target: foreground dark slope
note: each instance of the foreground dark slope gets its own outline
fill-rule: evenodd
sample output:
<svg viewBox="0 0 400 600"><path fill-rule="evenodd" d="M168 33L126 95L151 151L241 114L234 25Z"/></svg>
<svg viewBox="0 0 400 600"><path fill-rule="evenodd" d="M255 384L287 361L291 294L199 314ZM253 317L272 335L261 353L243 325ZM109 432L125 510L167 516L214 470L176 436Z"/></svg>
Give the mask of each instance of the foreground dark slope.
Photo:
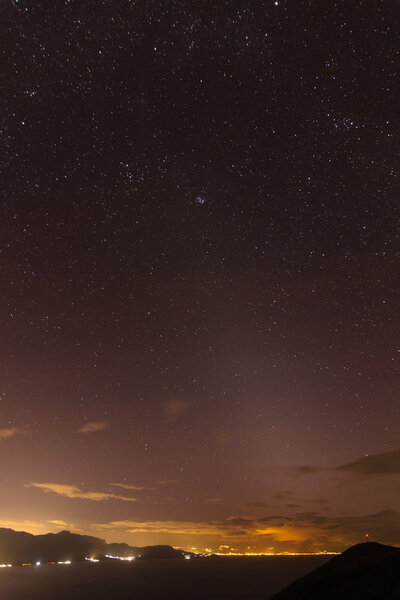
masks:
<svg viewBox="0 0 400 600"><path fill-rule="evenodd" d="M271 597L270 600L331 600L340 598L342 600L400 600L400 549L371 542L355 545L309 574L293 583L279 593Z"/></svg>

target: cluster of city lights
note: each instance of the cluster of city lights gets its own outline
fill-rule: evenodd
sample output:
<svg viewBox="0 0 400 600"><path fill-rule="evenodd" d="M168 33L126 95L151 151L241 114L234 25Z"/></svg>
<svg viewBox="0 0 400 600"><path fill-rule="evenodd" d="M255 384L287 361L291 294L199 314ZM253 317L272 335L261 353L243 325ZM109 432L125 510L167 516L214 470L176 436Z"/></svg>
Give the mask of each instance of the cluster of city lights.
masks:
<svg viewBox="0 0 400 600"><path fill-rule="evenodd" d="M41 561L37 561L34 563L19 563L19 565L5 564L0 564L0 568L9 568L15 566L21 566L25 567L30 566L39 566L42 564ZM124 561L133 561L135 557L131 556L125 557L106 555L106 558ZM73 561L69 560L63 561L51 561L46 564L53 565L71 565ZM92 557L85 557L85 561L92 563L97 563L101 560Z"/></svg>
<svg viewBox="0 0 400 600"><path fill-rule="evenodd" d="M215 552L214 554L218 556L310 556L333 555L337 555L342 553L336 552L320 551L322 552L258 552L247 552L243 553L237 552ZM204 556L210 556L209 554Z"/></svg>
<svg viewBox="0 0 400 600"><path fill-rule="evenodd" d="M198 557L209 557L213 555L222 556L298 556L306 556L337 555L341 552L334 552L323 550L316 552L287 552L289 551L279 552L269 551L263 552L249 551L243 552L225 545L221 545L216 551L210 548L204 548L202 551L195 547L191 547L191 549Z"/></svg>
<svg viewBox="0 0 400 600"><path fill-rule="evenodd" d="M67 565L72 564L72 561L68 560L66 561L58 561L56 562L52 561L46 564L54 565L56 564L59 565ZM42 564L41 561L37 561L34 563L21 563L23 564L21 566L25 567L26 566L39 566ZM13 566L11 565L6 565L9 566Z"/></svg>
<svg viewBox="0 0 400 600"><path fill-rule="evenodd" d="M209 548L204 549L204 553L200 553L197 548L192 547L191 550L195 553L198 558L208 558L213 555L222 556L252 556L256 557L269 556L310 556L333 555L337 555L341 552L330 552L328 551L312 552L240 552L230 548L229 546L220 546L216 552ZM123 556L105 555L105 558L110 559L130 562L135 560L135 556ZM71 565L73 561L69 560L64 561L49 562L50 565ZM90 563L97 563L101 560L91 557L86 557L85 560ZM22 563L22 566L40 566L42 563L38 561L34 563ZM9 568L13 566L12 564L0 564L0 568ZM189 554L184 554L184 560L190 560L193 556ZM223 547L225 551L221 551Z"/></svg>

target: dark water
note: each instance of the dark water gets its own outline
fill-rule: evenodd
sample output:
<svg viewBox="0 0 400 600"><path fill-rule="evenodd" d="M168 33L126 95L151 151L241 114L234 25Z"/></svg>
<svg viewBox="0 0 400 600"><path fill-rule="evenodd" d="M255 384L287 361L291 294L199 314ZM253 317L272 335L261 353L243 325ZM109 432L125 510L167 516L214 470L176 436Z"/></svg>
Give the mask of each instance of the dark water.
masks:
<svg viewBox="0 0 400 600"><path fill-rule="evenodd" d="M278 591L294 580L306 574L327 561L328 557L229 557L224 558L183 561L179 560L155 560L131 562L79 563L68 565L45 565L37 567L15 567L7 569L0 569L0 600L101 600L105 599L160 600L170 599L177 600L245 600L268 599L269 596Z"/></svg>

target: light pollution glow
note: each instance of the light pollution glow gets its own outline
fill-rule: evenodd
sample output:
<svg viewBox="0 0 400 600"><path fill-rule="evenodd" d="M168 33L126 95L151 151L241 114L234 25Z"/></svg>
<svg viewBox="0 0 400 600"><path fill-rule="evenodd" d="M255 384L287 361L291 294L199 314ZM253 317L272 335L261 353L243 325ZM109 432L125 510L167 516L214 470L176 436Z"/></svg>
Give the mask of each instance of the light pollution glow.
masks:
<svg viewBox="0 0 400 600"><path fill-rule="evenodd" d="M310 540L317 536L318 532L309 528L300 527L296 530L293 526L272 527L251 531L245 536L239 536L235 537L223 531L226 524L184 523L170 521L165 523L155 522L116 522L98 525L94 524L90 529L79 528L69 524L69 528L72 532L100 537L108 542L123 542L137 546L167 544L185 551L205 555L211 554L237 556L241 555L254 556L335 554L343 550L345 546L339 536L330 540L325 545L321 541L311 544ZM7 526L17 530L24 530L35 535L51 532L55 533L60 530L60 519L52 522L0 522L0 526ZM361 531L358 541L363 541L365 533Z"/></svg>

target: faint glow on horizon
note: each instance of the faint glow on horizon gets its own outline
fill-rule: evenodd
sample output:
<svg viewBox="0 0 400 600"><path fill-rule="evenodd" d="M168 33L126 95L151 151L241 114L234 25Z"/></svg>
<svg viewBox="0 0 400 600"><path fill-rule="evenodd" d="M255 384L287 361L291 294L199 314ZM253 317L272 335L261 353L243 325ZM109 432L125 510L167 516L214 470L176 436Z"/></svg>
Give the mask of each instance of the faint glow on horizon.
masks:
<svg viewBox="0 0 400 600"><path fill-rule="evenodd" d="M251 551L242 552L229 546L224 545L215 550L209 548L199 549L196 547L191 547L191 551L200 556L209 557L213 555L222 556L315 556L332 555L332 556L341 554L341 552L336 552L323 550L315 552L291 552L287 551L277 552L249 552ZM225 548L227 550L220 551Z"/></svg>
<svg viewBox="0 0 400 600"><path fill-rule="evenodd" d="M320 552L247 552L243 553L237 552L214 552L213 554L220 556L311 556L334 555L338 555L342 552L336 552L322 551Z"/></svg>

